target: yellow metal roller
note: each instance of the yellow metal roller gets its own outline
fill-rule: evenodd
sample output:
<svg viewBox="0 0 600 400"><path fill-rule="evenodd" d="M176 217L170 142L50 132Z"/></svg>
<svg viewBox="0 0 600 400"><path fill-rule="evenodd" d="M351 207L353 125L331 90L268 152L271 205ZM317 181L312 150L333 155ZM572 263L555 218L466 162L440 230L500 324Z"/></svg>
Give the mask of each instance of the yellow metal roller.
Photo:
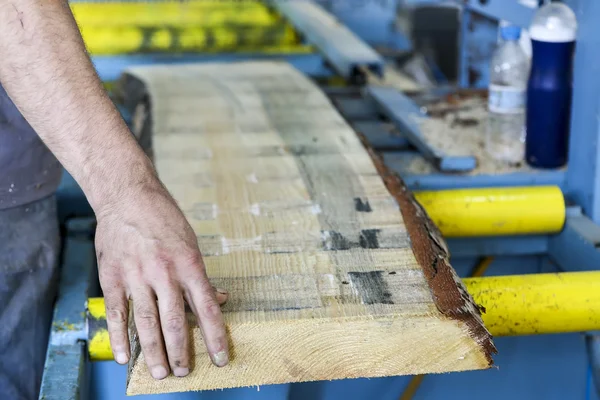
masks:
<svg viewBox="0 0 600 400"><path fill-rule="evenodd" d="M135 27L119 27L113 28L91 27L79 27L89 53L96 55L141 53L150 52L192 52L259 51L268 50L284 54L289 52L302 53L312 51L312 47L299 45L294 29L289 26L282 24L275 27L266 28L254 27L234 28L228 27L175 29L162 27L142 29Z"/></svg>
<svg viewBox="0 0 600 400"><path fill-rule="evenodd" d="M98 361L103 360L111 360L114 358L110 344L106 321L106 315L104 298L89 298L87 306L88 334L88 350L90 359Z"/></svg>
<svg viewBox="0 0 600 400"><path fill-rule="evenodd" d="M254 26L268 26L280 22L280 17L258 1L160 1L138 2L80 2L71 4L71 9L79 26L112 27L129 27L133 26L142 27L165 26L188 27L198 27L221 26L228 23L243 24L250 24Z"/></svg>
<svg viewBox="0 0 600 400"><path fill-rule="evenodd" d="M207 1L162 1L140 2L72 3L71 7L87 48L92 55L110 55L155 52L170 53L193 52L213 53L224 52L263 52L284 54L295 53L306 53L312 51L311 47L302 45L293 27L280 16L259 1Z"/></svg>
<svg viewBox="0 0 600 400"><path fill-rule="evenodd" d="M469 278L464 280L467 289L477 303L486 308L483 317L485 325L494 335L501 336L554 333L580 332L600 329L600 272L590 272L539 274L477 278Z"/></svg>
<svg viewBox="0 0 600 400"><path fill-rule="evenodd" d="M555 233L561 230L565 221L565 202L560 188L553 186L534 187L488 188L416 192L415 197L439 228L445 237L463 237Z"/></svg>

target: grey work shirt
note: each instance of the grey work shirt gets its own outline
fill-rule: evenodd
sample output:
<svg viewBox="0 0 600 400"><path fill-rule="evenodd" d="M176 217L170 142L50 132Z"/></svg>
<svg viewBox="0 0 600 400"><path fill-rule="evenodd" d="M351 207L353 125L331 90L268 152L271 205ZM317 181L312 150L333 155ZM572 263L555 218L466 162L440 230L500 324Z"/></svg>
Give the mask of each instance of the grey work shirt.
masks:
<svg viewBox="0 0 600 400"><path fill-rule="evenodd" d="M58 186L62 175L62 167L53 155L42 142L29 124L24 118L10 99L2 86L0 86L0 210L14 207L36 201L53 194Z"/></svg>

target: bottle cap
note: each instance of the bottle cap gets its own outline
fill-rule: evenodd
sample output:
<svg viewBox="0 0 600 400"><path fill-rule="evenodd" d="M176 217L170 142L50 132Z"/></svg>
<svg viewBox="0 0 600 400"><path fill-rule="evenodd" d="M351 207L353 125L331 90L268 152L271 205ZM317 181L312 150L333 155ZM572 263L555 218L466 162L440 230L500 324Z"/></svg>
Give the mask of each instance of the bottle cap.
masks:
<svg viewBox="0 0 600 400"><path fill-rule="evenodd" d="M530 36L533 40L547 42L569 42L576 40L577 26L577 22L575 14L568 6L562 3L549 3L539 8L534 15L529 31Z"/></svg>
<svg viewBox="0 0 600 400"><path fill-rule="evenodd" d="M517 26L513 25L509 25L501 28L501 36L503 40L518 40L520 37L521 32L521 28Z"/></svg>

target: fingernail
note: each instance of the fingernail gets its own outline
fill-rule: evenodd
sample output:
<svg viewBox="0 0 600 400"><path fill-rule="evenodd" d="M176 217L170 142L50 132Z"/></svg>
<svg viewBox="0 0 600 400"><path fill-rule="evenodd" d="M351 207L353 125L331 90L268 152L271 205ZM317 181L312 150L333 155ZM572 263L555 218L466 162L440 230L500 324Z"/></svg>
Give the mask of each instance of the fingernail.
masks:
<svg viewBox="0 0 600 400"><path fill-rule="evenodd" d="M116 362L119 364L126 364L128 361L128 357L126 353L122 352L117 352L114 357Z"/></svg>
<svg viewBox="0 0 600 400"><path fill-rule="evenodd" d="M213 361L216 366L220 367L224 367L228 362L228 356L227 352L224 351L220 351L220 352L213 354Z"/></svg>
<svg viewBox="0 0 600 400"><path fill-rule="evenodd" d="M228 293L228 291L224 289L220 288L215 288L216 291L221 294L227 295Z"/></svg>
<svg viewBox="0 0 600 400"><path fill-rule="evenodd" d="M166 368L162 366L157 366L153 367L151 372L154 379L162 379L166 378L168 373L167 372Z"/></svg>
<svg viewBox="0 0 600 400"><path fill-rule="evenodd" d="M189 374L189 370L188 368L178 367L176 368L175 368L173 372L175 376L180 377L184 377L188 375Z"/></svg>

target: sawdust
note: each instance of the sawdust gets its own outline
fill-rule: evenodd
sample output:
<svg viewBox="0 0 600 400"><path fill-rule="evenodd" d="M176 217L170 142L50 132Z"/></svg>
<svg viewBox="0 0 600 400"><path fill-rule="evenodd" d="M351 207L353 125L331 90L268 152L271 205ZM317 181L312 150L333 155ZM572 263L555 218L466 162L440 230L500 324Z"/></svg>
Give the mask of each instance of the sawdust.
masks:
<svg viewBox="0 0 600 400"><path fill-rule="evenodd" d="M477 167L465 175L488 174L504 174L514 172L532 171L524 162L510 163L496 160L485 150L485 139L488 116L486 98L479 96L461 99L454 99L450 101L442 101L425 106L421 109L427 112L428 118L418 118L418 123L422 133L430 144L447 155L458 156L473 155L477 161ZM408 164L409 172L420 174L438 172L431 164L421 157L414 157ZM515 142L515 151L522 151L523 144Z"/></svg>

